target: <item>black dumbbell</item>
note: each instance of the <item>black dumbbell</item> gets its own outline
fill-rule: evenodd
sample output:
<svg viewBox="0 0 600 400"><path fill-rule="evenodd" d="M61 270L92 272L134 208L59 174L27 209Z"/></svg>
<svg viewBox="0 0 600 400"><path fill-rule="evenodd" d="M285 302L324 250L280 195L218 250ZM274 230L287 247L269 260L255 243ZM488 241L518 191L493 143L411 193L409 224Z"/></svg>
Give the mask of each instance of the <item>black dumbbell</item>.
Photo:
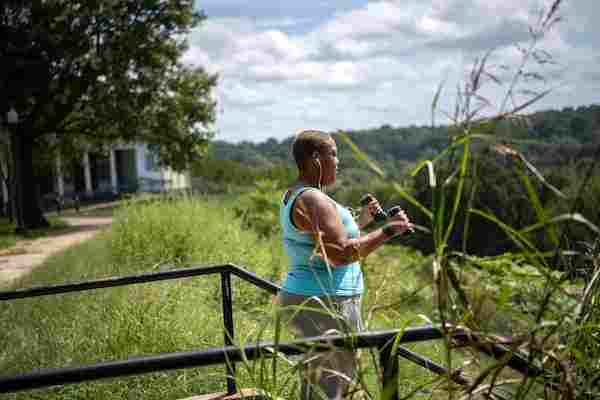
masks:
<svg viewBox="0 0 600 400"><path fill-rule="evenodd" d="M388 214L385 211L381 210L372 215L373 219L377 222L383 222L388 218ZM367 206L370 202L374 200L374 197L370 194L366 194L360 198L360 205L364 207L365 206Z"/></svg>
<svg viewBox="0 0 600 400"><path fill-rule="evenodd" d="M394 206L387 210L386 214L388 218L393 216L397 214L402 211L402 208L399 206ZM411 226L409 226L407 230L404 234L413 233L414 233L414 228Z"/></svg>
<svg viewBox="0 0 600 400"><path fill-rule="evenodd" d="M383 210L378 211L373 217L376 222L383 222L389 218L397 214L403 210L400 206L394 206L387 210L387 212ZM361 206L366 206L375 198L370 194L366 194L360 198L360 202ZM414 229L410 226L406 233L413 233Z"/></svg>

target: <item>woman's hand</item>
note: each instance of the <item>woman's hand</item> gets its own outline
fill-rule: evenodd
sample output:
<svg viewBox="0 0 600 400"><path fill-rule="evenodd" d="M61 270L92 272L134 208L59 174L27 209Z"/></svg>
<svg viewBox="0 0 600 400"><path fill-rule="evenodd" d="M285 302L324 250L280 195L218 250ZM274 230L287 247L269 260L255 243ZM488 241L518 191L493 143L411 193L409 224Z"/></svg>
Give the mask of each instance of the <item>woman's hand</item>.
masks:
<svg viewBox="0 0 600 400"><path fill-rule="evenodd" d="M389 217L388 221L387 226L392 227L396 234L399 235L403 234L407 231L413 227L407 215L404 210L400 210L400 211L393 215L394 216Z"/></svg>
<svg viewBox="0 0 600 400"><path fill-rule="evenodd" d="M372 200L365 206L361 207L361 210L357 222L359 229L363 229L370 224L373 220L373 216L379 212L384 212L378 201L372 196Z"/></svg>

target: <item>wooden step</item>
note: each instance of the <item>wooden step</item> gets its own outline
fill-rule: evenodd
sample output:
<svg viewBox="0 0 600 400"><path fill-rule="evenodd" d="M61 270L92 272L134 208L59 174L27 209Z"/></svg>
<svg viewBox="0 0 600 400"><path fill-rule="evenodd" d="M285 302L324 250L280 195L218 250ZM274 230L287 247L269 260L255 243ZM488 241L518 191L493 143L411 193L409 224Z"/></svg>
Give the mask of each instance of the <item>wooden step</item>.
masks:
<svg viewBox="0 0 600 400"><path fill-rule="evenodd" d="M221 392L209 394L199 395L179 400L236 400L240 399L253 400L263 399L259 390L250 388L246 388L248 389L243 389L239 392L228 396L226 392Z"/></svg>

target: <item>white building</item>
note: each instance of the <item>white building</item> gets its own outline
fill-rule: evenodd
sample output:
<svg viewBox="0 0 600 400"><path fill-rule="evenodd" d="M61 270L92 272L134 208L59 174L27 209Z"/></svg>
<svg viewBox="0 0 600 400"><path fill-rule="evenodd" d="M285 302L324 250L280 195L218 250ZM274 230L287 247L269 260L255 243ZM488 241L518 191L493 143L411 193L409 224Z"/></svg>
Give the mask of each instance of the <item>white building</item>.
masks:
<svg viewBox="0 0 600 400"><path fill-rule="evenodd" d="M177 172L168 167L161 164L157 154L151 150L147 144L142 143L113 145L106 151L100 153L84 152L81 162L68 166L63 165L62 158L57 156L52 187L46 187L45 193L50 190L63 198L72 198L76 195L80 197L95 197L103 195L115 195L119 193L144 192L162 192L171 190L188 189L192 186L189 172Z"/></svg>

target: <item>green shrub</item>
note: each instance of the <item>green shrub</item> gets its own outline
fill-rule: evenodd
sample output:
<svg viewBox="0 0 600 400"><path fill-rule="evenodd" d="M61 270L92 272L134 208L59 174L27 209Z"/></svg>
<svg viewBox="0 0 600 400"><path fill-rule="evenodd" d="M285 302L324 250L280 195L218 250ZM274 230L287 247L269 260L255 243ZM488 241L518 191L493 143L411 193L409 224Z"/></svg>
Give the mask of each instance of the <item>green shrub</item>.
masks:
<svg viewBox="0 0 600 400"><path fill-rule="evenodd" d="M255 190L240 198L240 205L234 207L234 211L236 216L241 219L244 227L252 229L262 236L270 236L280 231L279 217L280 201L282 195L282 191L279 187L278 182L266 179L257 181Z"/></svg>

